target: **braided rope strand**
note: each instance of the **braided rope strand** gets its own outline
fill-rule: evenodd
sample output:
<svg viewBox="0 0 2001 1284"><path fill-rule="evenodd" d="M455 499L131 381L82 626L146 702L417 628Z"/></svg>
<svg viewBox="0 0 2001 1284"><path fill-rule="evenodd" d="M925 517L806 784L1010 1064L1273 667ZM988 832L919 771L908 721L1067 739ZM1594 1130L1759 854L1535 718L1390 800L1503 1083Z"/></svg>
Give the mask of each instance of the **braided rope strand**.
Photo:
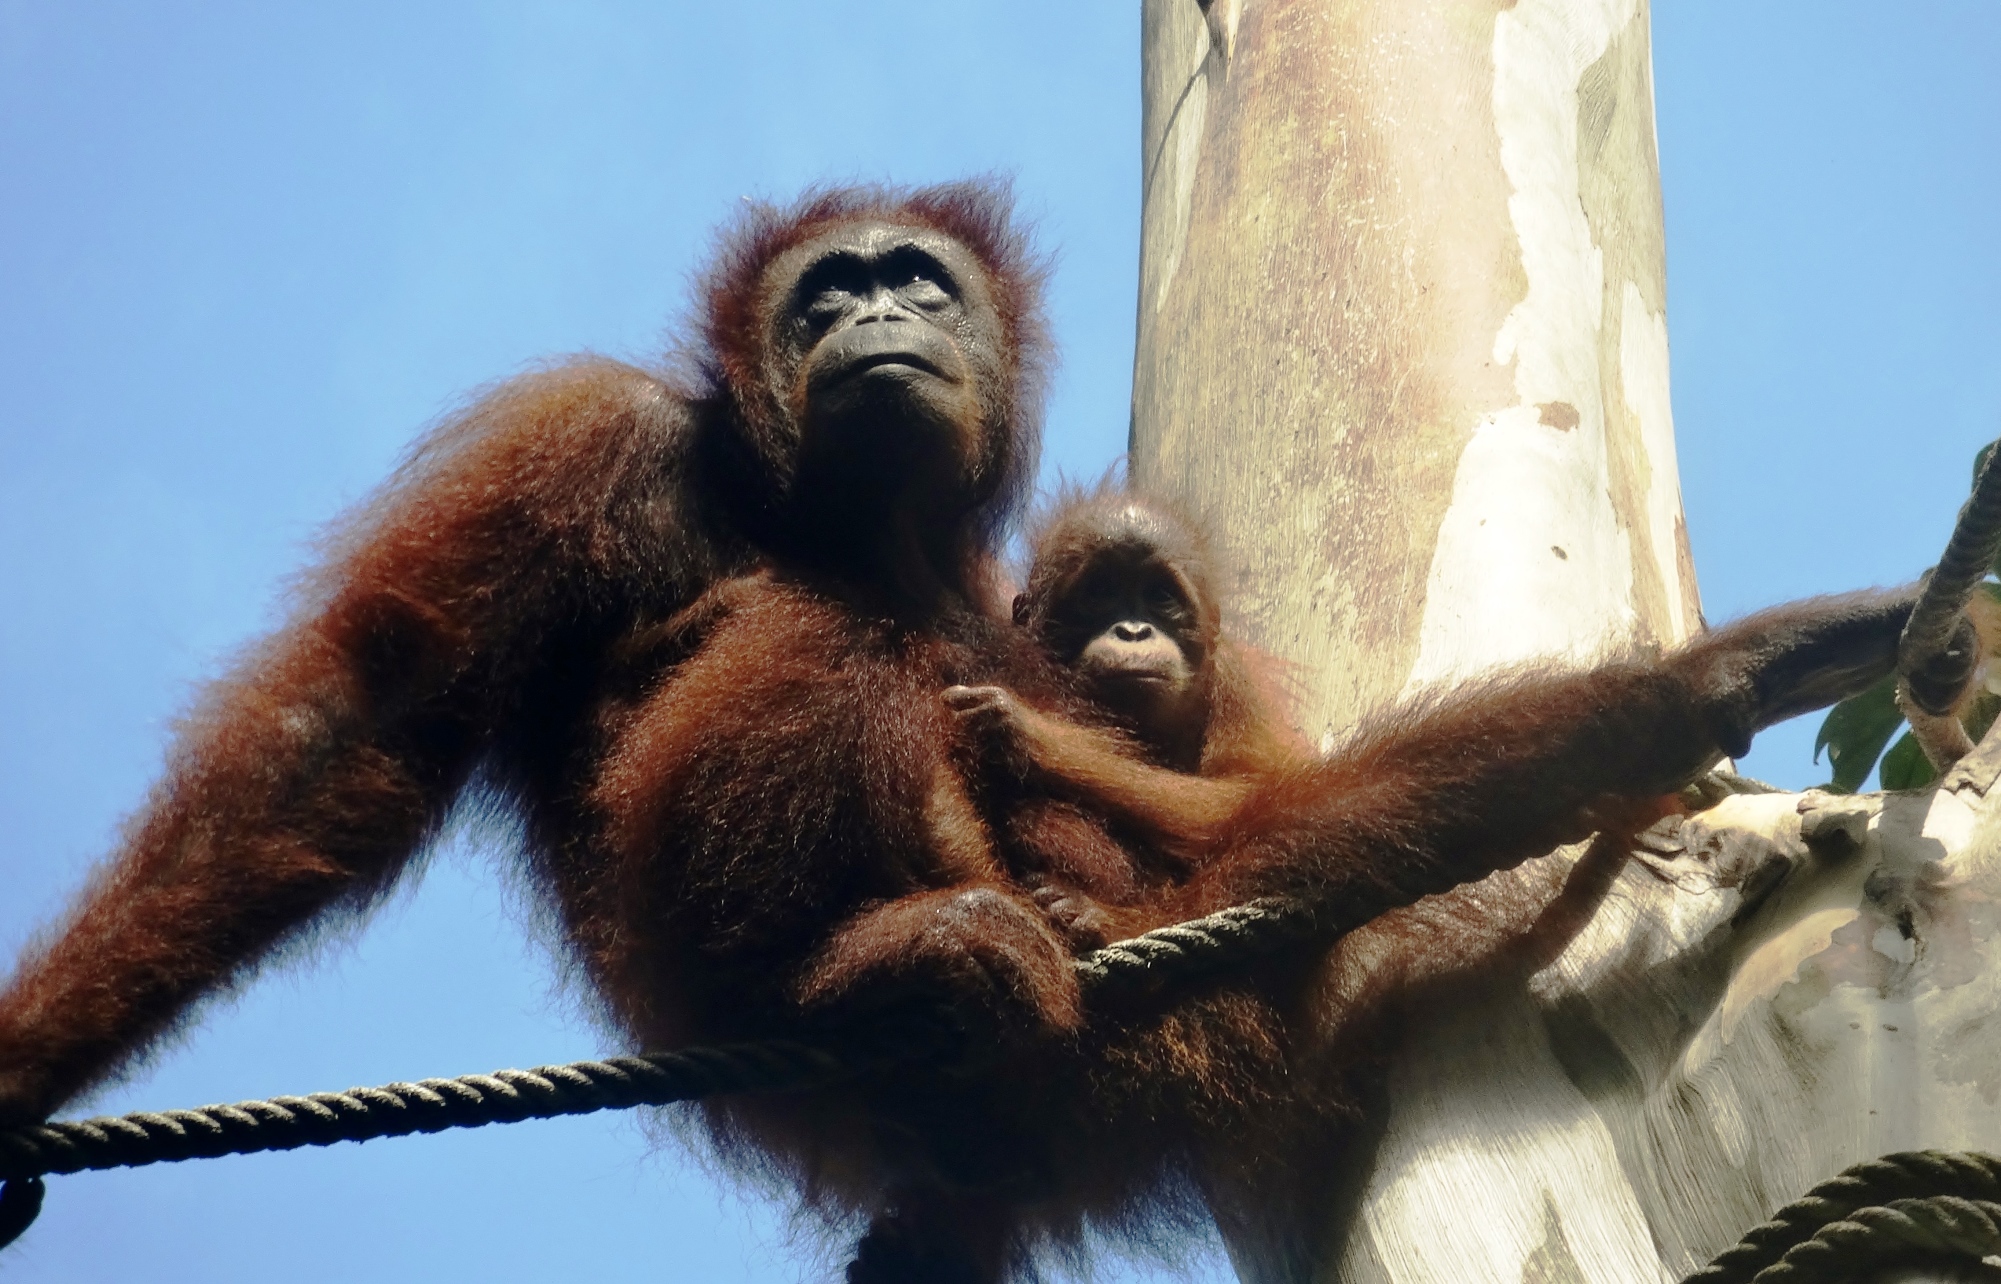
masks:
<svg viewBox="0 0 2001 1284"><path fill-rule="evenodd" d="M140 1112L0 1130L0 1249L19 1237L38 1216L43 1200L43 1176L237 1154L251 1154L686 1101L729 1092L793 1090L833 1084L869 1069L928 1058L950 1060L961 1051L956 1027L934 1018L862 1031L836 1048L783 1041L689 1049L437 1079L159 1112ZM1312 929L1312 916L1291 902L1263 900L1112 944L1078 961L1079 982L1088 993L1145 990L1296 942Z"/></svg>
<svg viewBox="0 0 2001 1284"><path fill-rule="evenodd" d="M838 1044L818 1046L787 1041L709 1047L361 1088L159 1112L142 1112L0 1130L0 1248L19 1236L40 1210L42 1176L282 1150L698 1099L722 1093L803 1089L837 1082L871 1069L927 1059L949 1062L964 1054L963 1034L945 1013L853 1031ZM1339 914L1323 913L1307 900L1263 898L1107 945L1074 964L1087 1001L1160 991L1302 943L1326 939L1379 913L1441 890L1453 881L1442 869L1419 868L1399 885L1348 900Z"/></svg>
<svg viewBox="0 0 2001 1284"><path fill-rule="evenodd" d="M804 1044L775 1041L512 1070L219 1105L43 1124L0 1132L0 1179L9 1183L48 1175L331 1144L682 1101L728 1091L778 1090L834 1082L859 1070L856 1060Z"/></svg>
<svg viewBox="0 0 2001 1284"><path fill-rule="evenodd" d="M1825 1225L1811 1238L1787 1251L1783 1258L1754 1277L1755 1284L1831 1284L1860 1278L1873 1268L1929 1262L1942 1264L1974 1262L2001 1252L2001 1203L1945 1195L1903 1200L1857 1210L1850 1218Z"/></svg>
<svg viewBox="0 0 2001 1284"><path fill-rule="evenodd" d="M837 1049L785 1041L710 1047L511 1070L160 1112L145 1112L28 1126L0 1132L0 1181L234 1154L257 1153L692 1100L720 1093L796 1089L837 1082L869 1068L938 1056L953 1033L938 1024L878 1029ZM1270 900L1239 906L1102 948L1076 963L1080 981L1089 993L1152 988L1292 943L1311 931L1312 917L1292 903Z"/></svg>
<svg viewBox="0 0 2001 1284"><path fill-rule="evenodd" d="M1920 1151L1896 1153L1859 1163L1822 1182L1754 1228L1705 1267L1686 1277L1682 1284L1788 1284L1847 1278L1860 1270L1855 1253L1874 1254L1884 1262L1899 1260L1897 1253L1979 1258L2001 1251L2001 1235L1991 1221L2001 1210L2001 1158L1976 1152ZM1947 1228L1958 1228L1959 1239L1947 1240Z"/></svg>
<svg viewBox="0 0 2001 1284"><path fill-rule="evenodd" d="M159 1112L142 1112L0 1130L0 1249L22 1234L41 1211L44 1176L236 1154L250 1154L685 1101L731 1092L794 1090L832 1084L868 1070L926 1058L950 1060L963 1052L961 1034L951 1022L933 1017L859 1031L835 1047L780 1041L681 1050L472 1075ZM1298 903L1268 898L1106 946L1076 962L1081 987L1090 995L1151 990L1307 939L1316 929L1314 914Z"/></svg>
<svg viewBox="0 0 2001 1284"><path fill-rule="evenodd" d="M1290 899L1266 898L1223 909L1203 917L1155 929L1133 938L1110 944L1080 958L1076 965L1079 981L1089 998L1100 999L1157 989L1174 982L1189 980L1310 939L1324 927L1309 907Z"/></svg>
<svg viewBox="0 0 2001 1284"><path fill-rule="evenodd" d="M1961 614L1974 591L2001 553L2001 447L2000 442L1990 446L1937 567L1931 573L1902 635L1899 648L1899 671L1907 674L1921 668L1926 661L1942 652L1952 641Z"/></svg>

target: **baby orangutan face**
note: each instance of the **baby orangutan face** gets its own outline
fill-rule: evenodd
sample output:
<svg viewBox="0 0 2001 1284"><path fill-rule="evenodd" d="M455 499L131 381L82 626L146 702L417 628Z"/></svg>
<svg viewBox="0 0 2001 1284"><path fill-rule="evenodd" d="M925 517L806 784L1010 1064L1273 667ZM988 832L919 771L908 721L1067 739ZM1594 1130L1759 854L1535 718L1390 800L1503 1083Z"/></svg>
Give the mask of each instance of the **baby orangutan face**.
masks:
<svg viewBox="0 0 2001 1284"><path fill-rule="evenodd" d="M1158 746L1172 743L1207 722L1207 639L1202 636L1194 586L1171 564L1137 550L1121 549L1098 558L1045 623L1045 634L1069 644L1057 649L1083 678L1092 697L1133 723L1143 739Z"/></svg>
<svg viewBox="0 0 2001 1284"><path fill-rule="evenodd" d="M1082 679L1087 694L1130 724L1141 741L1166 764L1190 771L1198 764L1210 713L1213 656L1218 630L1217 611L1203 581L1204 558L1192 535L1167 513L1139 503L1086 508L1060 524L1044 538L1028 589L1015 602L1015 619Z"/></svg>

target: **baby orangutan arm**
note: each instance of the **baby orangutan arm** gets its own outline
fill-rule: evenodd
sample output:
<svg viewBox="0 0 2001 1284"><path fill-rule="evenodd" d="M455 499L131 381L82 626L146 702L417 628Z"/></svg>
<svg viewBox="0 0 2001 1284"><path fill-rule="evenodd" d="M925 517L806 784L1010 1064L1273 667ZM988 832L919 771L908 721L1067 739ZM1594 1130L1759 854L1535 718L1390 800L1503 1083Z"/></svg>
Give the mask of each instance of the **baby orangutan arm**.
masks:
<svg viewBox="0 0 2001 1284"><path fill-rule="evenodd" d="M1212 850L1250 791L1249 783L1241 778L1211 777L1159 767L1145 761L1135 743L1108 730L1077 723L1032 709L1002 687L954 686L943 697L971 741L1016 768L1041 774L1057 787L1182 856L1197 859Z"/></svg>

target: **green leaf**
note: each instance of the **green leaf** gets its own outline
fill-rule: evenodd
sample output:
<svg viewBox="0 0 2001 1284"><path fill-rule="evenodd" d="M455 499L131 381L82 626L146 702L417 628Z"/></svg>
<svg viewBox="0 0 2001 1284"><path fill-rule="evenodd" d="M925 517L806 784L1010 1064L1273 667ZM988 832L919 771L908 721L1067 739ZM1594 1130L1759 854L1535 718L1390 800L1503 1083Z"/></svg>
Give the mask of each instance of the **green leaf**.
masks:
<svg viewBox="0 0 2001 1284"><path fill-rule="evenodd" d="M1822 748L1827 749L1833 770L1832 786L1843 793L1858 790L1903 720L1895 704L1896 679L1889 675L1870 688L1835 705L1824 719L1815 740L1814 761L1818 762Z"/></svg>
<svg viewBox="0 0 2001 1284"><path fill-rule="evenodd" d="M1938 774L1912 734L1906 733L1883 757L1880 775L1882 787L1886 790L1914 789L1925 787L1937 778Z"/></svg>
<svg viewBox="0 0 2001 1284"><path fill-rule="evenodd" d="M1969 737L1977 746L1993 725L2001 711L2001 696L1983 689L1967 706L1960 715L1961 721L1967 731Z"/></svg>

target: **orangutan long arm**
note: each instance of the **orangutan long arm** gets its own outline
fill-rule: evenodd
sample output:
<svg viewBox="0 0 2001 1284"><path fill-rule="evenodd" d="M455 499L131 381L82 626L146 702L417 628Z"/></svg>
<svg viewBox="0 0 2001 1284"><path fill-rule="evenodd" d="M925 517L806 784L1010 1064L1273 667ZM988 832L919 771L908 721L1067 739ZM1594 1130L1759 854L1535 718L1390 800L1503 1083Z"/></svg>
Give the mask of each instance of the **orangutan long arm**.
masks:
<svg viewBox="0 0 2001 1284"><path fill-rule="evenodd" d="M577 619L574 603L609 582L633 583L633 569L609 564L598 550L630 547L647 534L641 516L669 506L647 502L637 479L662 477L661 433L672 434L653 380L612 363L583 363L507 385L446 427L339 545L299 618L212 690L183 729L164 778L60 928L29 951L0 997L0 1124L43 1118L110 1074L184 1018L190 1007L330 910L361 910L386 888L444 816L556 621Z"/></svg>
<svg viewBox="0 0 2001 1284"><path fill-rule="evenodd" d="M1348 745L1317 764L1263 778L1238 814L1226 851L1199 871L1177 912L1190 916L1257 895L1298 894L1335 911L1352 925L1586 836L1595 827L1594 810L1607 801L1670 794L1722 755L1744 753L1755 730L1868 687L1894 666L1898 635L1916 597L1911 588L1792 602L1707 633L1664 657L1638 655L1571 672L1531 667L1442 691L1391 710L1362 728Z"/></svg>

